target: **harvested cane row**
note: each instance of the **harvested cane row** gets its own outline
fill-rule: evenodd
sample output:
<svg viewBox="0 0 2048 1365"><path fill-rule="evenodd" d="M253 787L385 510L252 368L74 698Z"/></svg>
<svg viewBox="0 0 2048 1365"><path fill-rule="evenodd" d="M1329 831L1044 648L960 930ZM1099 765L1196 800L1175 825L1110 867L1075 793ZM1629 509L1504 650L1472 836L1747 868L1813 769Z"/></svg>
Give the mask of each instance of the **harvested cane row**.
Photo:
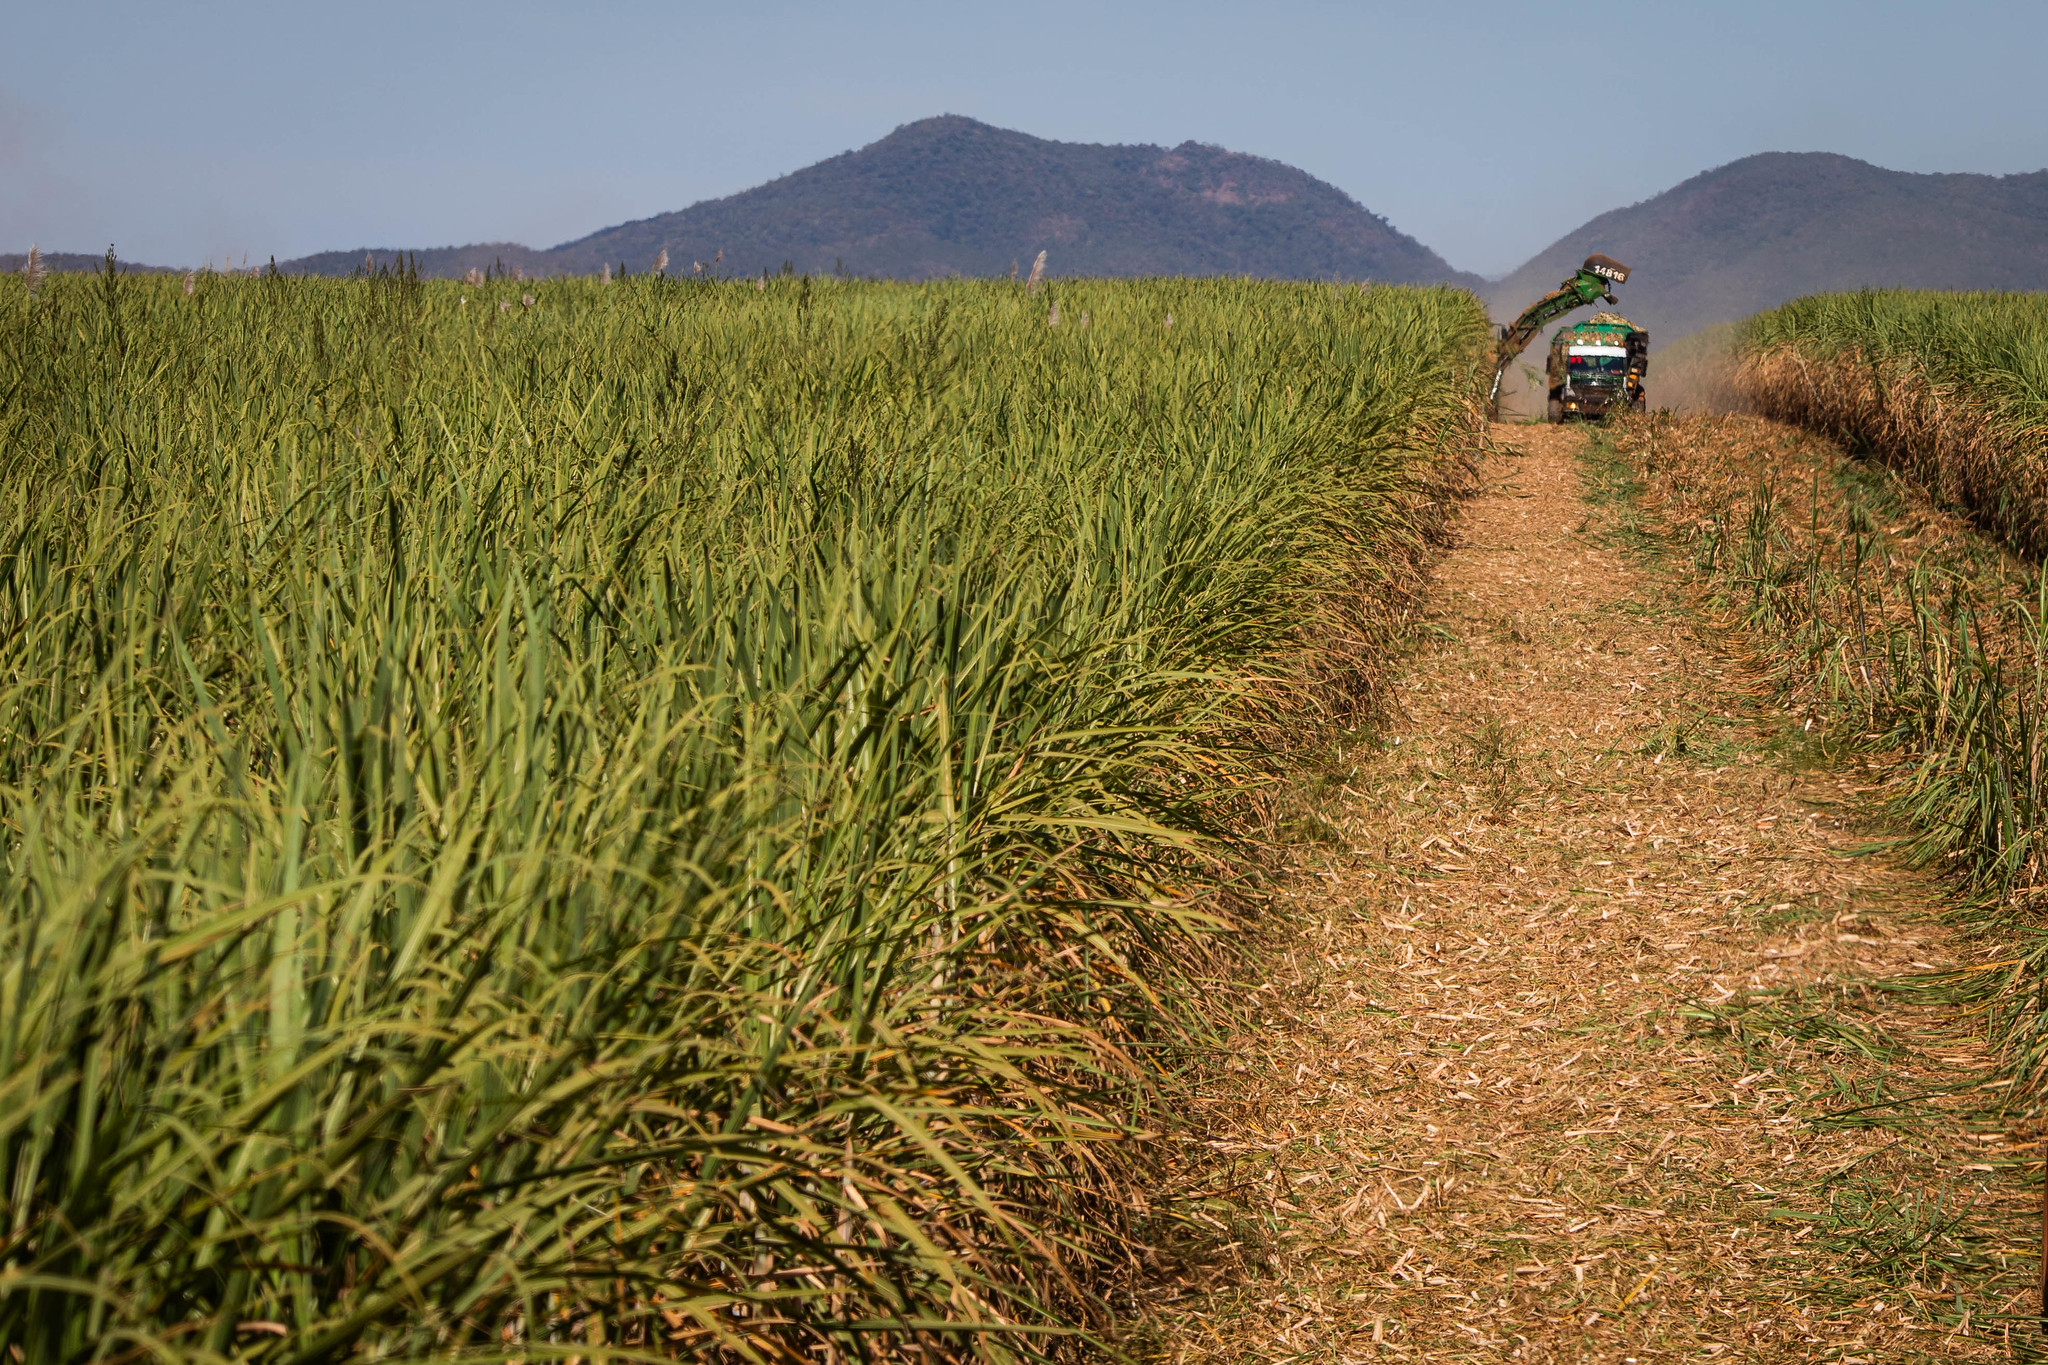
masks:
<svg viewBox="0 0 2048 1365"><path fill-rule="evenodd" d="M2048 974L2048 935L2041 930L2048 859L2048 597L2038 565L2007 552L1960 517L1942 511L1909 475L1841 457L1835 447L1787 427L1749 418L1658 418L1618 427L1608 438L1691 561L1687 568L1705 609L1751 652L1817 754L1856 754L1881 776L1869 793L1893 815L1908 862L1942 873L1959 899L1949 918L1967 930L1975 966L1892 984L1918 999L1963 1003L1979 1013L1996 1048L2000 1120L2029 1128L2048 1078L2048 1017L2039 1004Z"/></svg>
<svg viewBox="0 0 2048 1365"><path fill-rule="evenodd" d="M1741 326L1734 388L1760 414L1822 433L1854 453L1871 455L1907 474L1944 505L1965 513L2021 551L2037 558L2048 551L2048 302L2038 295L1961 294L1909 291L1868 291L1859 294L1815 296L1757 316Z"/></svg>
<svg viewBox="0 0 2048 1365"><path fill-rule="evenodd" d="M1741 327L1734 383L1754 411L1829 436L1850 453L1888 466L1912 487L1849 498L1815 496L1805 532L1792 530L1805 496L1767 477L1742 495L1748 524L1738 531L1724 516L1706 538L1734 550L1750 617L1773 617L1779 645L1853 728L1900 759L1893 804L1914 830L1918 857L1949 872L1991 938L1993 964L1961 983L1993 1012L2017 1102L2030 1105L2048 1079L2048 1016L2038 1004L2048 960L2039 907L2048 859L2041 832L2048 815L2048 585L2039 568L2048 547L2048 303L2038 295L1869 291L1807 298L1751 319ZM1992 546L1953 532L1939 549L1912 544L1926 517L1906 510L1921 496L1974 522L2021 557L2007 562Z"/></svg>

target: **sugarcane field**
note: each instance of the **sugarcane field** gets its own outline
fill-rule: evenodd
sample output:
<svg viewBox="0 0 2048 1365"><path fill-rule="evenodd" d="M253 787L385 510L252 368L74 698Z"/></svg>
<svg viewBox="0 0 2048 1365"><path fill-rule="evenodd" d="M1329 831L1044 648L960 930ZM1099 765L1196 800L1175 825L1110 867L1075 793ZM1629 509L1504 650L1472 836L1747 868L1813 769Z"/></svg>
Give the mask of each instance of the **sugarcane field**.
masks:
<svg viewBox="0 0 2048 1365"><path fill-rule="evenodd" d="M939 11L661 6L264 10L110 0L90 13L24 15L0 59L0 1365L1653 1365L2048 1361L2048 178L2035 109L2042 17L1994 3L1971 29L1879 7L1651 11L1563 36L1523 11ZM1904 93L1966 82L1972 101L1870 103L1879 76Z"/></svg>

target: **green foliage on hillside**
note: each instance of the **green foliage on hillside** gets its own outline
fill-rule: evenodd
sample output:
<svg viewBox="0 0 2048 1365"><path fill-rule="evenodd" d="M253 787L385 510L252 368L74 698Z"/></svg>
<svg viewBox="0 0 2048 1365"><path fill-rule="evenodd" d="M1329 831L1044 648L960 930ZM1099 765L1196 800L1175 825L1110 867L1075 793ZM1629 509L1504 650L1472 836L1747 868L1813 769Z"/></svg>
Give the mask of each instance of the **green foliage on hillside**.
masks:
<svg viewBox="0 0 2048 1365"><path fill-rule="evenodd" d="M7 490L0 570L0 1332L35 1362L700 1356L1033 1355L1100 1321L1088 1284L1142 1205L1141 1129L1176 1049L1200 1034L1211 997L1198 978L1239 862L1232 829L1273 762L1263 742L1331 685L1298 658L1417 542L1443 452L1460 447L1484 322L1463 292L1217 283L1059 286L1060 325L1019 285L959 285L349 282L53 276L34 298L0 280L0 452Z"/></svg>

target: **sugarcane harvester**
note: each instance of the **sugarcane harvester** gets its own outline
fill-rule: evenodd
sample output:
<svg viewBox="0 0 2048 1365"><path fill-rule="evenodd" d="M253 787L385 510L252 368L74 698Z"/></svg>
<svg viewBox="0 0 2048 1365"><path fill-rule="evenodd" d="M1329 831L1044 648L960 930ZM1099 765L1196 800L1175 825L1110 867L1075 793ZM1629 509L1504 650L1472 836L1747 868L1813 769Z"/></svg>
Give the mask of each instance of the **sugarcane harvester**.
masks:
<svg viewBox="0 0 2048 1365"><path fill-rule="evenodd" d="M1489 395L1489 411L1497 416L1500 386L1508 369L1549 322L1579 308L1602 302L1618 304L1611 287L1626 282L1631 269L1604 255L1590 255L1572 277L1525 309L1512 323L1501 328L1497 343L1494 374ZM1647 333L1612 314L1602 314L1596 321L1619 323L1625 340L1617 364L1599 364L1600 375L1588 375L1586 402L1580 403L1568 396L1574 388L1574 370L1567 356L1560 373L1550 374L1551 392L1550 417L1558 421L1569 401L1572 415L1598 415L1617 398L1627 407L1641 405L1641 378L1647 369ZM1618 383L1606 383L1608 369ZM1618 389L1612 396L1603 391L1610 387ZM1553 356L1552 371L1561 368ZM1595 368L1590 361L1577 368Z"/></svg>

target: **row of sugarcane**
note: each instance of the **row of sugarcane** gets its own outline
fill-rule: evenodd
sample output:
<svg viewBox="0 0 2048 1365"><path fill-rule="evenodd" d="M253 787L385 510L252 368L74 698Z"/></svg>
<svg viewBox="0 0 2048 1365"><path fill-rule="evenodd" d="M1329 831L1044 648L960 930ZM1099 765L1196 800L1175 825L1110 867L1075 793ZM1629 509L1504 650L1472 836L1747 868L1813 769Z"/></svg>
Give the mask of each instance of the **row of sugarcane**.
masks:
<svg viewBox="0 0 2048 1365"><path fill-rule="evenodd" d="M1146 1133L1172 1121L1173 1075L1210 1036L1229 923L1247 913L1245 837L1288 735L1344 715L1389 626L1355 604L1396 588L1421 553L1472 433L1484 317L1464 293L1219 281L1065 282L1092 327L1049 329L1021 282L913 286L802 279L684 291L651 280L443 283L391 271L355 280L57 276L0 290L0 1337L32 1361L1040 1358L1073 1354L1112 1330L1098 1286L1157 1234ZM1342 668L1321 644L1334 623L1351 642Z"/></svg>

